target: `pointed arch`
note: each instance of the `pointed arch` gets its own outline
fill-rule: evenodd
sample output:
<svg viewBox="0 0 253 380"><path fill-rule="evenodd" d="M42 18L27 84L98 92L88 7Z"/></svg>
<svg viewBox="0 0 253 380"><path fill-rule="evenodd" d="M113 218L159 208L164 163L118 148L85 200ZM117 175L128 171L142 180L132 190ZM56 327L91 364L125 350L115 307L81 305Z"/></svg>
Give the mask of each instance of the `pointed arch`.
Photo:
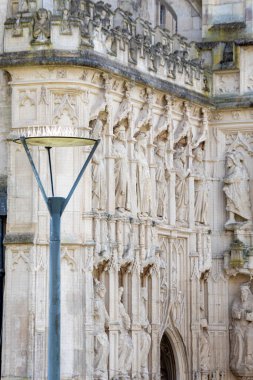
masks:
<svg viewBox="0 0 253 380"><path fill-rule="evenodd" d="M166 344L167 342L167 368L171 370L170 376L172 377L167 380L189 380L189 369L186 348L182 338L179 332L175 329L167 328L164 333L161 342L161 366L164 366L164 360L166 360L164 356L166 348Z"/></svg>

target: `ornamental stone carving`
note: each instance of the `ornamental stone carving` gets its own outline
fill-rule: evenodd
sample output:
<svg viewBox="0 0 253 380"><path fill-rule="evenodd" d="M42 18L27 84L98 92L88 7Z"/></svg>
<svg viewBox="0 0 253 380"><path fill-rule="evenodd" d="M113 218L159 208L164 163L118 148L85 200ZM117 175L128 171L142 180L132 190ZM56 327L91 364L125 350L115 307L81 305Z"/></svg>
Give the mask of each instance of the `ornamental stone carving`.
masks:
<svg viewBox="0 0 253 380"><path fill-rule="evenodd" d="M61 29L60 28L61 34L66 35L70 35L71 33L71 28L69 19L70 15L69 16L69 11L68 9L64 9L62 12L62 16Z"/></svg>
<svg viewBox="0 0 253 380"><path fill-rule="evenodd" d="M224 180L225 185L223 189L225 193L226 197L226 209L228 212L228 220L226 221L225 228L228 229L233 229L239 227L244 227L249 224L251 224L252 217L251 210L251 205L249 195L249 176L245 165L244 158L241 152L237 151L233 151L226 154L226 174Z"/></svg>
<svg viewBox="0 0 253 380"><path fill-rule="evenodd" d="M147 289L143 287L142 289L141 287L141 295L140 316L140 322L142 330L141 332L140 347L140 359L141 369L142 379L147 380L149 379L148 368L148 355L150 350L151 344L151 336L150 338L151 327L148 319L146 310L147 296Z"/></svg>
<svg viewBox="0 0 253 380"><path fill-rule="evenodd" d="M168 188L167 184L169 177L169 171L168 166L166 162L166 142L162 140L158 140L155 156L157 168L156 166L156 194L157 204L156 213L157 217L163 219L167 219L168 194Z"/></svg>
<svg viewBox="0 0 253 380"><path fill-rule="evenodd" d="M33 38L32 42L34 43L45 44L50 42L51 25L50 24L50 16L51 16L50 12L43 8L40 8L36 13L34 17L33 32Z"/></svg>
<svg viewBox="0 0 253 380"><path fill-rule="evenodd" d="M187 213L188 207L188 183L187 179L189 176L190 172L187 166L186 147L179 145L174 155L174 166L176 174L176 184L175 188L176 206L176 220L179 225L186 226L188 219Z"/></svg>
<svg viewBox="0 0 253 380"><path fill-rule="evenodd" d="M203 159L204 152L201 146L198 146L193 152L193 170L194 180L195 202L195 224L202 224L207 225L208 190L205 173L205 169Z"/></svg>
<svg viewBox="0 0 253 380"><path fill-rule="evenodd" d="M99 116L93 123L92 138L96 139L100 139L100 143L93 157L92 162L93 163L92 170L92 207L94 211L104 211L106 207L106 198L107 200L106 193L106 170L104 156L104 145L102 137L103 127L105 122L107 118L107 114L104 112L100 112Z"/></svg>
<svg viewBox="0 0 253 380"><path fill-rule="evenodd" d="M148 161L147 158L147 134L141 131L136 137L137 141L135 145L135 156L137 160L137 169L136 173L137 181L136 185L137 199L137 205L140 215L144 216L148 216L150 214L151 192L151 179Z"/></svg>
<svg viewBox="0 0 253 380"><path fill-rule="evenodd" d="M232 323L230 335L230 365L231 369L235 375L240 376L253 376L253 295L250 289L249 284L242 284L240 288L240 296L233 301L232 308Z"/></svg>
<svg viewBox="0 0 253 380"><path fill-rule="evenodd" d="M108 367L109 345L109 341L107 335L105 331L109 324L109 317L105 305L104 296L105 298L106 289L103 283L96 280L95 284L94 315L94 379L101 380L108 380Z"/></svg>
<svg viewBox="0 0 253 380"><path fill-rule="evenodd" d="M123 291L124 291L123 287L120 287L119 292L119 322L120 326L119 335L119 366L120 376L125 379L128 378L129 372L131 368L133 356L133 343L131 338L129 334L129 331L131 327L131 323L130 318L125 309L122 299Z"/></svg>
<svg viewBox="0 0 253 380"><path fill-rule="evenodd" d="M115 137L113 145L113 153L115 160L114 172L115 176L115 208L120 212L130 211L130 180L128 159L126 137L126 128L123 123L114 128Z"/></svg>

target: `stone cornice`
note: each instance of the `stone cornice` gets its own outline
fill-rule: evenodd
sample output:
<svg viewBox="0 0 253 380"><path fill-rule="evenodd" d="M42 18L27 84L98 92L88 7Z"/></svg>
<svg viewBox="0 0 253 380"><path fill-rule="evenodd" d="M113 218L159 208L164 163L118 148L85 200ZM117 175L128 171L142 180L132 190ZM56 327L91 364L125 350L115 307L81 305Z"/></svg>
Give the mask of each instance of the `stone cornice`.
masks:
<svg viewBox="0 0 253 380"><path fill-rule="evenodd" d="M106 58L101 54L88 50L80 52L65 50L43 50L31 52L26 51L11 53L5 53L0 55L0 68L6 68L15 66L44 65L52 65L56 66L60 65L73 66L82 66L94 68L115 74L144 85L149 86L158 90L166 92L183 99L203 105L214 107L214 105L209 97L167 81L142 72L133 67L123 65L123 64L110 59Z"/></svg>
<svg viewBox="0 0 253 380"><path fill-rule="evenodd" d="M212 100L216 107L216 108L220 110L225 109L244 108L248 108L253 107L253 96L232 96L230 95L229 97L223 96L225 97L214 97Z"/></svg>

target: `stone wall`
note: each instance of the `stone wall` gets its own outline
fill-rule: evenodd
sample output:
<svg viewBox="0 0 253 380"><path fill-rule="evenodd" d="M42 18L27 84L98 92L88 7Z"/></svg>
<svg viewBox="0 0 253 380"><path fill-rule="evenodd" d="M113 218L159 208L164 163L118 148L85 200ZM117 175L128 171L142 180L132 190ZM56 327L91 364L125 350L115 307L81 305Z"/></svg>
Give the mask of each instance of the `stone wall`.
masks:
<svg viewBox="0 0 253 380"><path fill-rule="evenodd" d="M230 380L238 378L250 380L253 376L252 343L253 300L251 283L253 266L252 251L253 154L251 82L252 51L251 42L243 39L232 42L219 32L218 43L211 29L213 9L236 9L237 3L203 4L203 34L210 42L189 43L184 37L151 25L137 15L143 5L124 1L125 10L116 9L116 1L111 7L101 2L44 2L44 10L39 11L40 4L33 1L10 2L8 6L8 16L5 25L3 53L0 57L1 75L0 107L3 115L0 125L0 165L1 183L8 181L8 212L6 236L6 264L2 366L2 379L47 379L47 365L49 216L22 147L10 140L15 136L57 132L102 139L99 147L63 216L62 231L62 379L164 379L167 375L160 373L160 343L169 340L174 357L177 379ZM56 194L65 196L88 153L88 148L67 148L52 152ZM178 15L178 26L183 34L189 30L198 39L198 28L193 32L193 18L200 19L201 3L183 1L170 3ZM50 182L45 149L32 147L32 154L46 189L50 194ZM156 18L154 2L150 2L146 11ZM135 7L134 18L127 13L127 7ZM243 11L248 15L250 5L248 1ZM188 24L184 23L185 17L191 13ZM184 15L178 11L184 7Z"/></svg>

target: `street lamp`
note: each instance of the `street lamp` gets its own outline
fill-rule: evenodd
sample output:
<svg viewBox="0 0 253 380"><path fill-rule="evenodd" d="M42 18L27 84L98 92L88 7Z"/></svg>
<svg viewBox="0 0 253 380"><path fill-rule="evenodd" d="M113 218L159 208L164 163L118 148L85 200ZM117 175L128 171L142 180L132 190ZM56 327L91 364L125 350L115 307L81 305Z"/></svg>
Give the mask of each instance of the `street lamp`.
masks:
<svg viewBox="0 0 253 380"><path fill-rule="evenodd" d="M60 340L61 318L61 302L60 279L61 270L60 263L60 233L61 217L74 192L100 141L82 137L78 137L78 132L70 132L68 137L61 135L59 128L41 127L34 127L29 130L28 126L25 134L20 137L13 140L17 143L21 143L25 150L43 198L47 206L50 216L50 246L49 269L49 315L48 338L48 380L60 380ZM77 146L93 146L66 198L55 196L50 152L53 147L79 147ZM47 196L30 152L28 145L44 147L48 153L48 159L49 165L52 196L50 197ZM50 131L50 135L45 135L46 131Z"/></svg>

